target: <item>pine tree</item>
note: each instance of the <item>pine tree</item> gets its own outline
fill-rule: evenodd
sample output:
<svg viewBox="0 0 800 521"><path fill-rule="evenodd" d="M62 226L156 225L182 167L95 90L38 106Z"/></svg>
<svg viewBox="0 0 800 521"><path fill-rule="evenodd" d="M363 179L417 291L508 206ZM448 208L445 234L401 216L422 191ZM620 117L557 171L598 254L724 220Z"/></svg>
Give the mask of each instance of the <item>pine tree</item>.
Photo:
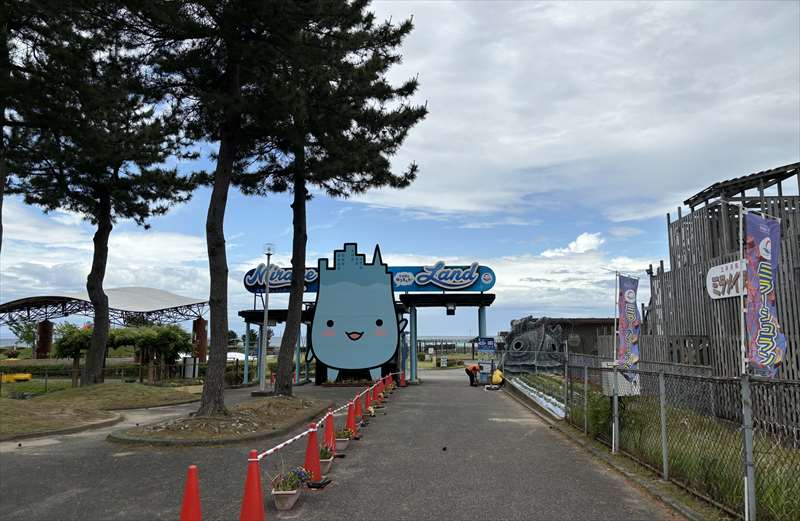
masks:
<svg viewBox="0 0 800 521"><path fill-rule="evenodd" d="M147 229L149 217L166 213L171 206L187 200L197 183L193 176L186 177L162 165L171 157L194 157L183 151L186 144L180 133L181 113L156 89L148 88L140 56L119 44L119 35L102 24L95 25L95 13L81 10L70 4L66 23L50 25L37 35L37 52L23 55L17 69L24 74L26 90L16 98L15 115L29 125L12 127L9 137L8 193L22 194L26 203L39 206L46 212L61 209L80 213L96 227L91 270L87 278L87 290L94 309L94 328L82 381L83 385L103 382L102 370L109 332L108 300L103 290L108 254L108 240L116 219L130 219Z"/></svg>
<svg viewBox="0 0 800 521"><path fill-rule="evenodd" d="M213 171L206 174L212 189L206 220L206 234L210 280L210 340L209 361L198 415L226 415L223 391L228 336L227 293L228 270L223 227L228 195L231 186L254 174L269 177L278 108L273 93L277 43L292 31L285 13L292 10L295 3L289 0L255 2L236 0L223 2L147 0L125 0L126 12L123 21L129 41L146 50L151 59L150 63L157 78L176 98L182 100L186 115L186 129L191 138L218 144L217 152L212 156L216 163Z"/></svg>
<svg viewBox="0 0 800 521"><path fill-rule="evenodd" d="M317 186L330 196L343 197L381 187L403 188L414 181L418 168L414 163L398 174L392 172L390 157L396 153L412 127L427 115L427 107L410 104L408 100L418 89L417 79L413 78L395 87L385 78L388 70L402 59L399 50L403 40L413 29L412 20L406 20L396 25L388 21L379 24L368 10L369 0L332 0L302 4L290 13L291 27L299 27L282 42L275 77L277 105L287 112L278 119L281 123L276 140L270 142L277 150L278 161L266 162L272 167L260 177L252 175L244 180L242 187L245 192L292 191L293 233L292 256L292 280L287 320L279 352L275 393L292 395L292 358L300 327L307 238L306 203L310 198L309 185Z"/></svg>

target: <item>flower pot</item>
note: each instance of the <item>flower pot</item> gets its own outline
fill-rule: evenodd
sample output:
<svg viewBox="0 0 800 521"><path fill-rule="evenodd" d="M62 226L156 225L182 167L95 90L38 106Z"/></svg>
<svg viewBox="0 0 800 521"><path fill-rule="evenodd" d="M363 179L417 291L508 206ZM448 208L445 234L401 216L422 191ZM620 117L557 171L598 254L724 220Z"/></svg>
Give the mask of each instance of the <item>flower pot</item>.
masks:
<svg viewBox="0 0 800 521"><path fill-rule="evenodd" d="M321 473L323 476L328 474L329 473L332 466L333 458L334 460L333 455L332 457L325 459L320 459L320 465Z"/></svg>
<svg viewBox="0 0 800 521"><path fill-rule="evenodd" d="M277 510L282 511L290 510L298 500L300 493L300 488L292 491L280 491L272 490L271 492Z"/></svg>
<svg viewBox="0 0 800 521"><path fill-rule="evenodd" d="M350 439L348 438L336 438L336 452L342 452L348 447L350 443Z"/></svg>

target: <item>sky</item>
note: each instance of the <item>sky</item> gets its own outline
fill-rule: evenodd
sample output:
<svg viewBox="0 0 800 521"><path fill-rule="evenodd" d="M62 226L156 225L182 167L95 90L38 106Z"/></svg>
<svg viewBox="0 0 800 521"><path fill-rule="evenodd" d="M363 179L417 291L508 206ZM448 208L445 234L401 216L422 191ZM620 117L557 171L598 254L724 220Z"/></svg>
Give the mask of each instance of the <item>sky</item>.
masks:
<svg viewBox="0 0 800 521"><path fill-rule="evenodd" d="M800 161L800 2L455 2L376 1L372 7L380 19L413 17L415 28L403 45L404 60L388 75L396 84L418 74L420 85L415 101L428 104L429 116L414 129L392 163L398 172L414 161L421 167L417 181L404 190L382 189L343 201L317 196L308 205L308 266L350 241L366 253L378 244L389 265L429 265L438 260L465 265L477 260L497 272L496 301L486 314L489 334L508 329L510 320L528 315L562 317L613 316L615 268L640 277L640 303L650 298L646 267L668 257L665 219L688 197L717 181ZM43 293L80 291L84 286L91 261L92 227L78 215L62 212L46 214L9 196L3 206L4 242L0 259L0 302ZM111 235L106 287L149 286L203 299L209 292L204 230L209 191L202 188L191 201L154 220L147 231L131 222L118 222ZM231 330L244 331L236 312L253 306L252 296L243 289L243 274L263 260L262 243L275 243L277 264L289 267L291 243L290 196L246 197L232 190L224 224L229 265L229 317ZM419 335L477 335L477 310L461 308L450 318L439 308L420 311ZM286 296L273 296L270 307L286 307ZM204 157L199 164L209 169L211 161ZM11 334L0 328L0 340Z"/></svg>

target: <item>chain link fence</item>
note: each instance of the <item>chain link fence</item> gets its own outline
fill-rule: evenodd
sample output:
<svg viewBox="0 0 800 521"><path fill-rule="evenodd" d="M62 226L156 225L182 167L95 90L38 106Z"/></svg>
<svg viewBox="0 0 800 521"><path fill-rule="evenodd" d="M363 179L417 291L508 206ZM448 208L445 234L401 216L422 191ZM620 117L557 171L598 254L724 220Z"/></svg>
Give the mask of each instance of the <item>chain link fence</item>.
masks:
<svg viewBox="0 0 800 521"><path fill-rule="evenodd" d="M514 376L564 409L566 421L589 436L609 446L613 452L622 453L737 517L745 517L745 510L749 509L751 519L774 521L794 521L800 518L800 382L761 379L756 377L722 378L692 374L684 367L675 373L648 370L618 371L613 368L590 365L563 365L559 368ZM749 467L750 483L746 484L745 475Z"/></svg>

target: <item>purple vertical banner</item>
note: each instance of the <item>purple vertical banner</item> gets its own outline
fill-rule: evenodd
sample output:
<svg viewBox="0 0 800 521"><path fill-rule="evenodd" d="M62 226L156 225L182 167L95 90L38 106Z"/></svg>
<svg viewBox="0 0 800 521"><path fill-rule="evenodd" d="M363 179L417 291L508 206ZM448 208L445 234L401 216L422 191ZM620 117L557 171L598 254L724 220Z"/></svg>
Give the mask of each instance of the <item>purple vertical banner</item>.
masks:
<svg viewBox="0 0 800 521"><path fill-rule="evenodd" d="M776 301L777 297L777 278L779 266L781 233L779 221L751 213L746 213L744 217L746 274L746 320L747 342L747 361L755 374L771 377L776 377L786 354L786 340L778 321Z"/></svg>
<svg viewBox="0 0 800 521"><path fill-rule="evenodd" d="M619 275L618 312L619 316L617 358L617 366L626 369L636 369L638 365L639 355L640 315L637 302L638 279L630 277Z"/></svg>

